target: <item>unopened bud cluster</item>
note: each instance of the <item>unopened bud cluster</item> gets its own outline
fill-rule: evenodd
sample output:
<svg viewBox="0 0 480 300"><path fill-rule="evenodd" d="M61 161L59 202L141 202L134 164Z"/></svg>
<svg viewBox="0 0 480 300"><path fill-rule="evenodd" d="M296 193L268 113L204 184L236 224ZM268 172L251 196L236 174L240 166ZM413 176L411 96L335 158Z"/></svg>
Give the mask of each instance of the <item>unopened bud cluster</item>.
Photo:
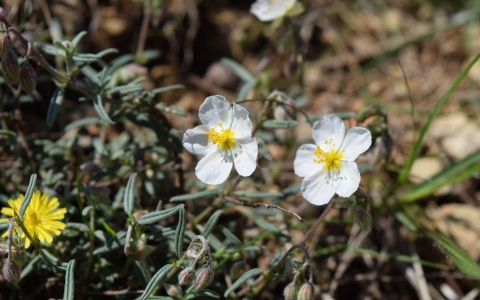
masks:
<svg viewBox="0 0 480 300"><path fill-rule="evenodd" d="M18 248L18 246L11 241L14 247L8 247L8 242L0 238L0 255L8 254L8 256L2 267L2 273L4 278L11 283L17 287L23 267L27 264L28 260L26 253L22 250Z"/></svg>
<svg viewBox="0 0 480 300"><path fill-rule="evenodd" d="M179 273L178 280L180 285L194 285L195 291L198 291L206 288L212 283L214 278L214 274L210 259L209 248L200 250L194 248L198 245L194 244L187 249L185 254L188 259L193 259L192 265L187 267Z"/></svg>
<svg viewBox="0 0 480 300"><path fill-rule="evenodd" d="M307 280L307 276L309 265L305 264L301 269L297 271L292 282L285 287L284 292L284 300L314 300L314 287L312 283Z"/></svg>
<svg viewBox="0 0 480 300"><path fill-rule="evenodd" d="M36 72L28 61L28 57L21 67L19 67L17 57L11 45L10 38L7 31L1 39L1 48L0 50L2 59L1 62L1 68L5 79L8 83L13 85L20 84L20 85L24 91L30 94L35 90L36 84Z"/></svg>

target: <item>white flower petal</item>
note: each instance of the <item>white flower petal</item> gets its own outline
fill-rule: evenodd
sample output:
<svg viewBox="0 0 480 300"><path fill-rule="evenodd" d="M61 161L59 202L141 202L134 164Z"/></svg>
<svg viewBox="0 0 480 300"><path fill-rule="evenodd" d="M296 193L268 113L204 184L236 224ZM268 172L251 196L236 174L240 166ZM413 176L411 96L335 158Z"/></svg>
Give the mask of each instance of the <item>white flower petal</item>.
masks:
<svg viewBox="0 0 480 300"><path fill-rule="evenodd" d="M188 129L185 133L183 137L183 145L186 149L188 151L193 154L200 155L204 156L213 150L214 144L208 142L208 137L206 132L210 130L209 126L205 125L195 127L194 129Z"/></svg>
<svg viewBox="0 0 480 300"><path fill-rule="evenodd" d="M239 148L232 150L234 153L233 158L234 156L234 162L236 171L242 176L246 177L251 175L255 171L256 167L256 161L258 153L258 146L254 139L250 137L246 137L241 139L236 140Z"/></svg>
<svg viewBox="0 0 480 300"><path fill-rule="evenodd" d="M224 182L228 177L231 171L233 164L231 156L216 150L214 150L201 159L196 166L195 173L199 180L207 184L218 185Z"/></svg>
<svg viewBox="0 0 480 300"><path fill-rule="evenodd" d="M323 164L319 164L314 162L315 157L314 152L316 149L316 145L310 144L305 144L298 148L295 158L294 163L294 171L297 176L301 177L305 177L314 171L318 171L323 168Z"/></svg>
<svg viewBox="0 0 480 300"><path fill-rule="evenodd" d="M329 202L332 198L335 193L337 185L339 181L326 180L327 171L326 173L323 169L319 171L311 173L307 176L303 180L301 188L302 196L311 203L315 205L323 205Z"/></svg>
<svg viewBox="0 0 480 300"><path fill-rule="evenodd" d="M335 144L334 147L339 148L342 144L344 138L345 132L345 127L343 122L337 115L332 114L323 117L313 125L313 130L312 135L315 142L318 145L323 149L321 150L327 151L331 149L332 145L330 147L326 147L325 142L331 139L333 144Z"/></svg>
<svg viewBox="0 0 480 300"><path fill-rule="evenodd" d="M203 124L208 126L212 128L218 128L220 122L224 128L230 128L232 121L233 114L230 102L226 100L223 96L219 95L216 95L207 97L200 107L199 110L199 117Z"/></svg>
<svg viewBox="0 0 480 300"><path fill-rule="evenodd" d="M370 131L365 128L359 127L352 127L348 132L341 147L345 150L343 159L347 161L354 161L357 157L368 149L371 145L372 141L372 137Z"/></svg>
<svg viewBox="0 0 480 300"><path fill-rule="evenodd" d="M247 109L241 106L234 103L233 106L233 122L231 128L235 133L235 138L251 137L252 126L252 123L249 117L249 114Z"/></svg>
<svg viewBox="0 0 480 300"><path fill-rule="evenodd" d="M350 162L342 161L340 169L341 177L343 178L336 181L339 182L336 192L339 196L346 197L350 196L358 189L360 181L360 173L357 166L356 162Z"/></svg>
<svg viewBox="0 0 480 300"><path fill-rule="evenodd" d="M271 21L278 18L282 17L292 8L296 1L297 0L258 0L251 5L250 12L253 14L262 22Z"/></svg>

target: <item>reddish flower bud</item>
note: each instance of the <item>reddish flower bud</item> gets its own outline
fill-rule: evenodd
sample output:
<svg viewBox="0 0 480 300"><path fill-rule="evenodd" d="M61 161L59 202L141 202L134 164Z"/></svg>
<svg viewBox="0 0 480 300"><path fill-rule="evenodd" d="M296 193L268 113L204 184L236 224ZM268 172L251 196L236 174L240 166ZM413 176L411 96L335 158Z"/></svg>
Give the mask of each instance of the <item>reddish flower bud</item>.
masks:
<svg viewBox="0 0 480 300"><path fill-rule="evenodd" d="M314 298L314 287L312 283L308 282L305 282L300 288L297 295L297 300L313 300Z"/></svg>
<svg viewBox="0 0 480 300"><path fill-rule="evenodd" d="M33 93L35 89L36 85L36 72L28 61L21 66L20 71L19 83L23 90L29 94Z"/></svg>
<svg viewBox="0 0 480 300"><path fill-rule="evenodd" d="M16 55L13 51L6 49L6 50L2 59L1 64L2 70L4 74L6 80L11 84L17 84L19 80L19 73L20 73Z"/></svg>
<svg viewBox="0 0 480 300"><path fill-rule="evenodd" d="M190 267L188 268L186 268L179 273L178 280L180 285L189 285L193 283L195 279L195 274L194 270Z"/></svg>
<svg viewBox="0 0 480 300"><path fill-rule="evenodd" d="M284 292L284 299L287 300L296 300L297 292L297 288L296 288L294 283L292 282L285 287Z"/></svg>
<svg viewBox="0 0 480 300"><path fill-rule="evenodd" d="M212 269L208 268L202 268L196 272L195 291L197 291L205 288L209 286L212 282L214 278Z"/></svg>
<svg viewBox="0 0 480 300"><path fill-rule="evenodd" d="M16 286L18 286L18 282L20 277L21 271L21 267L16 264L15 262L10 259L7 259L4 264L2 270L4 278Z"/></svg>

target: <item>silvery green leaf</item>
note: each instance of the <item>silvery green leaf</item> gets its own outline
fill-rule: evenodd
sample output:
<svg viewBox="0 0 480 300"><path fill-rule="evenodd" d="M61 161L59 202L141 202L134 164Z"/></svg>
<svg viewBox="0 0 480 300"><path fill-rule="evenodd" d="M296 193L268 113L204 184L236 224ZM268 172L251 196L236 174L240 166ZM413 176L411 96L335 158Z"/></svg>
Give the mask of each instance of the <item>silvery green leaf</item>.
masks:
<svg viewBox="0 0 480 300"><path fill-rule="evenodd" d="M85 216L87 216L94 207L90 205L91 206L86 206L82 211L82 215Z"/></svg>
<svg viewBox="0 0 480 300"><path fill-rule="evenodd" d="M183 239L185 231L186 225L186 215L184 205L182 204L179 212L179 218L178 223L175 234L175 243L174 241L175 247L175 251L178 258L181 258L183 254Z"/></svg>
<svg viewBox="0 0 480 300"><path fill-rule="evenodd" d="M248 94L255 86L255 82L245 82L240 88L237 95L237 101L241 101L247 98Z"/></svg>
<svg viewBox="0 0 480 300"><path fill-rule="evenodd" d="M47 114L47 124L51 127L61 107L64 97L64 89L60 87L57 87L50 101Z"/></svg>
<svg viewBox="0 0 480 300"><path fill-rule="evenodd" d="M223 225L221 229L223 233L227 238L230 241L236 246L238 246L242 245L241 239L240 241L230 230L229 230L225 227Z"/></svg>
<svg viewBox="0 0 480 300"><path fill-rule="evenodd" d="M31 273L35 268L35 266L42 258L41 256L37 256L28 262L28 263L23 269L20 276L20 281Z"/></svg>
<svg viewBox="0 0 480 300"><path fill-rule="evenodd" d="M132 173L125 188L124 199L123 204L124 202L124 210L127 215L129 215L133 213L134 204L135 198L135 182L137 175L137 173Z"/></svg>
<svg viewBox="0 0 480 300"><path fill-rule="evenodd" d="M280 229L276 226L261 218L255 218L254 221L259 227L269 232L278 232L279 230Z"/></svg>
<svg viewBox="0 0 480 300"><path fill-rule="evenodd" d="M297 125L298 123L297 121L291 120L290 121L286 120L267 120L263 123L263 127L269 129L284 129L293 127Z"/></svg>
<svg viewBox="0 0 480 300"><path fill-rule="evenodd" d="M170 198L170 202L178 202L198 199L211 196L215 196L219 194L222 190L219 188L214 188L216 189L209 190L205 190L200 192L187 194L176 196Z"/></svg>
<svg viewBox="0 0 480 300"><path fill-rule="evenodd" d="M283 190L282 191L283 195L286 197L292 195L293 195L299 192L301 188L301 183L299 183L286 188Z"/></svg>
<svg viewBox="0 0 480 300"><path fill-rule="evenodd" d="M172 90L181 89L185 89L185 86L180 84L175 84L177 85L172 85L160 88L157 88L150 91L153 95L159 94L165 92Z"/></svg>
<svg viewBox="0 0 480 300"><path fill-rule="evenodd" d="M66 52L52 45L46 44L36 41L34 43L34 47L38 48L43 52L46 54L54 56L57 56L65 58L66 56Z"/></svg>
<svg viewBox="0 0 480 300"><path fill-rule="evenodd" d="M203 298L206 297L213 299L220 299L221 297L219 294L214 291L206 289L202 289L204 290L197 291L195 294L190 294L186 299L188 300L193 299L197 299L199 296L201 299L205 299Z"/></svg>
<svg viewBox="0 0 480 300"><path fill-rule="evenodd" d="M148 298L157 286L172 269L173 269L173 265L167 264L159 270L156 273L149 282L146 287L144 292L143 293L140 298L140 300L144 300L148 299Z"/></svg>
<svg viewBox="0 0 480 300"><path fill-rule="evenodd" d="M156 223L161 220L162 220L166 219L176 214L179 210L183 209L184 205L180 204L172 208L160 211L156 211L145 214L140 217L138 221L138 224L142 225L146 225Z"/></svg>
<svg viewBox="0 0 480 300"><path fill-rule="evenodd" d="M74 300L75 291L74 276L75 260L72 259L68 264L66 271L65 280L64 294L63 299L66 300Z"/></svg>
<svg viewBox="0 0 480 300"><path fill-rule="evenodd" d="M257 276L262 274L263 272L261 269L257 268L253 269L252 269L246 272L236 281L225 291L224 296L225 298L233 291L237 288L239 287L249 279Z"/></svg>
<svg viewBox="0 0 480 300"><path fill-rule="evenodd" d="M117 233L115 237L108 240L107 241L103 246L98 248L94 250L93 255L96 255L109 252L122 247L124 246L126 239L125 240L126 233L125 231L121 231Z"/></svg>
<svg viewBox="0 0 480 300"><path fill-rule="evenodd" d="M68 264L58 259L46 250L44 249L42 249L39 254L43 259L45 262L51 266L61 270L66 270L68 265Z"/></svg>
<svg viewBox="0 0 480 300"><path fill-rule="evenodd" d="M186 116L186 112L182 109L178 107L173 105L167 106L164 103L160 102L160 103L156 105L156 108L160 110L165 112L172 113L182 116Z"/></svg>
<svg viewBox="0 0 480 300"><path fill-rule="evenodd" d="M215 211L209 219L204 228L202 235L204 238L208 238L217 222L220 216L223 212L224 211L220 209L216 211Z"/></svg>
<svg viewBox="0 0 480 300"><path fill-rule="evenodd" d="M71 229L75 229L81 232L89 232L90 230L90 229L86 224L82 223L71 222L67 222L66 224L66 228Z"/></svg>
<svg viewBox="0 0 480 300"><path fill-rule="evenodd" d="M71 43L71 47L74 49L75 49L80 41L87 33L86 31L82 31L80 32L72 39Z"/></svg>
<svg viewBox="0 0 480 300"><path fill-rule="evenodd" d="M129 85L124 85L113 87L107 90L108 93L113 94L125 95L133 93L142 91L145 89L143 85L139 84L127 84Z"/></svg>
<svg viewBox="0 0 480 300"><path fill-rule="evenodd" d="M110 124L114 124L116 122L113 122L107 112L106 112L103 104L101 95L96 95L93 102L94 108L101 119Z"/></svg>
<svg viewBox="0 0 480 300"><path fill-rule="evenodd" d="M36 174L32 174L30 178L29 184L26 191L24 199L22 202L20 209L20 213L19 217L22 218L25 214L27 208L31 201L33 195L36 188L36 182L37 176Z"/></svg>
<svg viewBox="0 0 480 300"><path fill-rule="evenodd" d="M240 64L232 59L226 58L225 57L221 59L221 63L225 65L233 71L244 81L250 83L254 83L256 80L254 76Z"/></svg>
<svg viewBox="0 0 480 300"><path fill-rule="evenodd" d="M8 228L9 226L9 222L1 222L0 225L0 230L3 230Z"/></svg>
<svg viewBox="0 0 480 300"><path fill-rule="evenodd" d="M108 54L113 54L118 53L117 49L110 48L102 51L96 54L73 54L72 59L77 63L89 63L94 62L100 59L104 56Z"/></svg>

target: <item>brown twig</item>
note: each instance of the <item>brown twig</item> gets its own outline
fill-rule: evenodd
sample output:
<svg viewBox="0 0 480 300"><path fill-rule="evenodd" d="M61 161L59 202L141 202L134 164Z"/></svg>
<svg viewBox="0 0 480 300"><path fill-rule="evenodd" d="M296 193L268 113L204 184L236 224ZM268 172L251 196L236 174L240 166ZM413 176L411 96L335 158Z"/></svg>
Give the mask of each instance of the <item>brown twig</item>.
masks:
<svg viewBox="0 0 480 300"><path fill-rule="evenodd" d="M240 205L256 208L263 207L267 209L276 209L287 213L292 215L302 222L305 221L304 219L297 214L291 211L281 207L277 205L272 205L265 203L259 202L252 204L249 203L245 201L235 199L228 197L224 197L226 201Z"/></svg>
<svg viewBox="0 0 480 300"><path fill-rule="evenodd" d="M305 243L310 237L314 232L315 230L324 219L330 210L333 206L333 200L330 200L330 201L325 209L317 220L307 232L299 243L300 244L305 244Z"/></svg>

